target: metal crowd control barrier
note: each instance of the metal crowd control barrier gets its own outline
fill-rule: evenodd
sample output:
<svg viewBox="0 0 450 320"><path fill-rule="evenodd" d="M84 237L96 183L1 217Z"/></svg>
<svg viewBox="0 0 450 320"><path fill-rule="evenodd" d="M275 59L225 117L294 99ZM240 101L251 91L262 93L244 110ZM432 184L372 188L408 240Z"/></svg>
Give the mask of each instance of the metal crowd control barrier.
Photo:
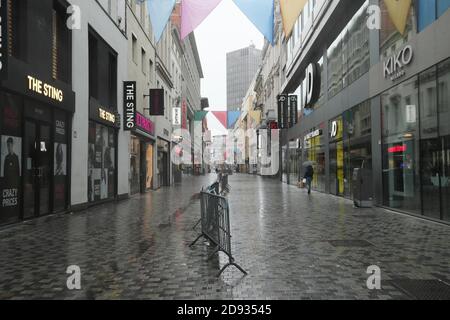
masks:
<svg viewBox="0 0 450 320"><path fill-rule="evenodd" d="M209 260L217 253L222 252L228 256L229 261L220 271L217 276L218 278L229 266L234 266L245 275L248 273L240 267L235 261L232 255L231 244L230 222L228 201L225 197L207 192L202 191L201 194L201 220L200 220L202 228L201 233L197 238L189 247L193 247L202 237L207 239L216 246L215 251L210 255Z"/></svg>

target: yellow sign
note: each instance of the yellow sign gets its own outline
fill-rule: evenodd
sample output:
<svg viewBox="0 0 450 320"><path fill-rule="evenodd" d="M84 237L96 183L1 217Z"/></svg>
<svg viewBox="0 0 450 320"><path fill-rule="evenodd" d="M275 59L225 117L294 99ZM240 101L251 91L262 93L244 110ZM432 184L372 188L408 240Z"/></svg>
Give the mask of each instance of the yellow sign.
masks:
<svg viewBox="0 0 450 320"><path fill-rule="evenodd" d="M286 38L288 38L291 34L297 20L299 16L307 2L307 0L280 0L280 4L281 12L283 23L283 27Z"/></svg>
<svg viewBox="0 0 450 320"><path fill-rule="evenodd" d="M64 98L63 93L63 91L52 86L42 81L31 76L28 76L28 89L39 94L59 102L62 102Z"/></svg>
<svg viewBox="0 0 450 320"><path fill-rule="evenodd" d="M411 8L412 0L384 0L386 6L390 17L393 23L397 29L400 34L404 35L410 10Z"/></svg>
<svg viewBox="0 0 450 320"><path fill-rule="evenodd" d="M115 115L101 108L99 108L99 117L104 120L113 123L115 123L116 119L115 120Z"/></svg>

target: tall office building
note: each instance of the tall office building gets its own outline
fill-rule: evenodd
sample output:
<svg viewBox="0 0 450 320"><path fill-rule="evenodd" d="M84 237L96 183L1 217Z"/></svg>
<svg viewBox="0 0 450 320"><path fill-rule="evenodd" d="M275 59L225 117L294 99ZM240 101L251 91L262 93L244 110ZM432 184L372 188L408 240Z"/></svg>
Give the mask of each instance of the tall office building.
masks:
<svg viewBox="0 0 450 320"><path fill-rule="evenodd" d="M227 54L227 105L228 111L235 111L240 110L243 100L250 85L256 73L261 62L261 50L256 49L254 45L235 51L231 52Z"/></svg>

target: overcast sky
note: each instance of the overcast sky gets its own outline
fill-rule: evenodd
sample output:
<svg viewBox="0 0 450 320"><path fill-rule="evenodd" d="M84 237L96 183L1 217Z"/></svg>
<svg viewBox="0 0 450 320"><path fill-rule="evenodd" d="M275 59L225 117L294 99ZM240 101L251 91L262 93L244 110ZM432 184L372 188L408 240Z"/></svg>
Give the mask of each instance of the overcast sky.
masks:
<svg viewBox="0 0 450 320"><path fill-rule="evenodd" d="M202 83L202 96L209 98L210 110L219 111L226 111L226 53L232 51L249 46L252 42L257 48L262 49L264 42L264 38L261 34L231 0L223 0L207 19L195 30L195 34L201 60L204 76ZM208 124L214 135L222 134L226 132L211 113L208 117Z"/></svg>

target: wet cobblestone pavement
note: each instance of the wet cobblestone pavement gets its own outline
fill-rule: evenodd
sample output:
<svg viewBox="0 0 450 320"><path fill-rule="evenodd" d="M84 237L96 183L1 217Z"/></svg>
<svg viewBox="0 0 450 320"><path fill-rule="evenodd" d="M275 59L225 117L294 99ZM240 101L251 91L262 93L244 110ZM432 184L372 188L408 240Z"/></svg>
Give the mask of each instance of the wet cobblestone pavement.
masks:
<svg viewBox="0 0 450 320"><path fill-rule="evenodd" d="M47 217L0 230L0 299L284 299L408 299L412 297L391 284L390 280L401 279L441 280L448 283L450 278L450 227L378 209L354 209L350 201L323 194L314 193L310 198L303 190L273 180L244 175L233 175L229 180L232 190L229 196L231 211L232 244L236 260L249 274L246 278L234 268L228 268L220 278L216 278L217 271L227 262L224 256L207 261L212 250L203 240L190 250L189 245L198 235L192 228L200 216L200 203L195 195L216 176L184 177L183 184L149 193L115 204L106 204L80 213ZM79 265L82 273L82 291L69 291L66 287L68 265ZM381 268L382 290L368 290L366 269L374 264ZM354 243L341 243L342 240L365 240L364 247Z"/></svg>

